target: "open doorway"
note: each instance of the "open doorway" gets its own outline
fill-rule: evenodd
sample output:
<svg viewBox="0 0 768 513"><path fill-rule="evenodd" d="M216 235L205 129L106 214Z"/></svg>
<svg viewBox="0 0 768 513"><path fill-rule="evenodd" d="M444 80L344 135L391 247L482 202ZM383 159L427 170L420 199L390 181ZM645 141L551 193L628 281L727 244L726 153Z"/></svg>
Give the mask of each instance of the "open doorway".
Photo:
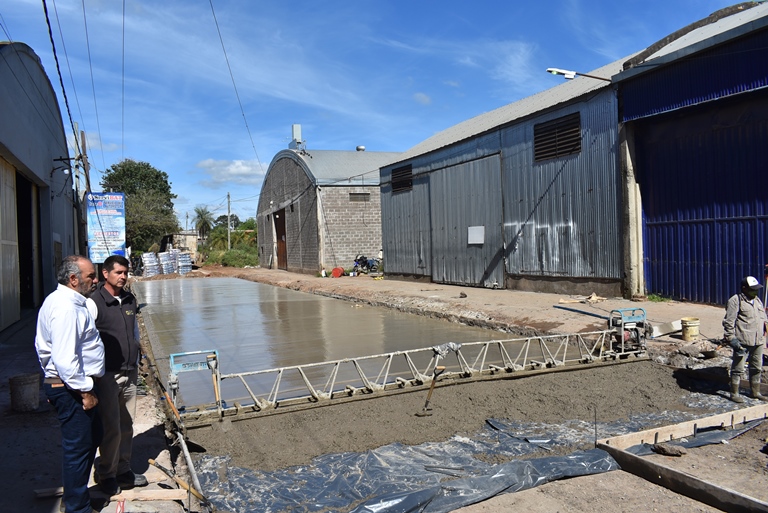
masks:
<svg viewBox="0 0 768 513"><path fill-rule="evenodd" d="M16 177L16 214L18 243L20 308L24 309L37 307L38 303L37 299L42 296L42 286L40 282L41 270L39 266L39 259L37 254L39 247L39 228L36 224L39 217L36 213L38 201L38 188L17 172Z"/></svg>
<svg viewBox="0 0 768 513"><path fill-rule="evenodd" d="M278 269L287 270L288 266L287 261L286 226L285 221L285 209L282 209L274 213L274 223L277 242L277 265Z"/></svg>

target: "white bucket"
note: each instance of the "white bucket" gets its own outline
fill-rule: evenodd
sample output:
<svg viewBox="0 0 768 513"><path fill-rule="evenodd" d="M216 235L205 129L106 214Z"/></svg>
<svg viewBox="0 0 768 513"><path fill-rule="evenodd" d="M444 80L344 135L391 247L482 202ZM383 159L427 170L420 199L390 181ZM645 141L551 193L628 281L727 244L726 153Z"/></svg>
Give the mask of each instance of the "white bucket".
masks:
<svg viewBox="0 0 768 513"><path fill-rule="evenodd" d="M690 317L686 317L681 319L682 331L682 337L684 341L694 341L698 339L699 335L699 330L700 322L699 318Z"/></svg>
<svg viewBox="0 0 768 513"><path fill-rule="evenodd" d="M19 375L9 378L11 401L11 406L14 411L21 412L35 411L39 405L40 376L37 372L33 374L27 374Z"/></svg>

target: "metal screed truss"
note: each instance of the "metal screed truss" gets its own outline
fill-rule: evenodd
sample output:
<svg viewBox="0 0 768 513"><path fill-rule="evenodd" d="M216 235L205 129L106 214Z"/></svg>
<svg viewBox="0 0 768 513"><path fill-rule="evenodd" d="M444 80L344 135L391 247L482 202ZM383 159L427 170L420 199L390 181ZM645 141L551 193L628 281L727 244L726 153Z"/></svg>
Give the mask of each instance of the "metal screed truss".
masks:
<svg viewBox="0 0 768 513"><path fill-rule="evenodd" d="M617 363L646 356L644 345L629 347L617 340L615 329L575 334L528 337L458 344L448 343L439 346L256 371L222 374L216 350L172 354L169 384L173 401L187 424L207 423L216 418L232 417L243 418L325 404L370 397L374 394L384 394L431 385L436 365L447 367L439 380L453 383L501 378L520 377L528 374L554 371L612 362ZM176 404L179 393L179 372L210 370L215 394L215 404L205 404L193 407ZM225 389L230 398L224 399L218 394Z"/></svg>

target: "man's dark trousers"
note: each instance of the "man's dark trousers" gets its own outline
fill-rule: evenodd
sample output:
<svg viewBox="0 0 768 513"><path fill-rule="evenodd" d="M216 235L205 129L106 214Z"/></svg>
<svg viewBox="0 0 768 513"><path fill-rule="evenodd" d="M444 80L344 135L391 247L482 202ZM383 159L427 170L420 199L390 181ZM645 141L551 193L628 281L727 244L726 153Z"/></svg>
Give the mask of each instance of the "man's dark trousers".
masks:
<svg viewBox="0 0 768 513"><path fill-rule="evenodd" d="M53 386L45 383L44 387L47 398L54 407L61 425L63 466L62 472L64 495L62 500L65 505L67 513L91 513L92 509L88 489L88 484L96 450L102 437L102 430L97 406L89 410L84 410L79 392L70 390L64 386Z"/></svg>

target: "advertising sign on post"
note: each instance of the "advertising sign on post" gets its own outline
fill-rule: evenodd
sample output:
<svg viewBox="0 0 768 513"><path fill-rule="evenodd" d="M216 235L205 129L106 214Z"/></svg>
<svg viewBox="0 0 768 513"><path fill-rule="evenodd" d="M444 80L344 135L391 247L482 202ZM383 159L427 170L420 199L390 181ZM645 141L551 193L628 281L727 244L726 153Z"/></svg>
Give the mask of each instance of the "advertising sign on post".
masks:
<svg viewBox="0 0 768 513"><path fill-rule="evenodd" d="M88 255L92 262L98 264L103 263L106 258L112 255L126 256L125 204L125 193L113 192L93 192L86 195L87 209L88 245Z"/></svg>

